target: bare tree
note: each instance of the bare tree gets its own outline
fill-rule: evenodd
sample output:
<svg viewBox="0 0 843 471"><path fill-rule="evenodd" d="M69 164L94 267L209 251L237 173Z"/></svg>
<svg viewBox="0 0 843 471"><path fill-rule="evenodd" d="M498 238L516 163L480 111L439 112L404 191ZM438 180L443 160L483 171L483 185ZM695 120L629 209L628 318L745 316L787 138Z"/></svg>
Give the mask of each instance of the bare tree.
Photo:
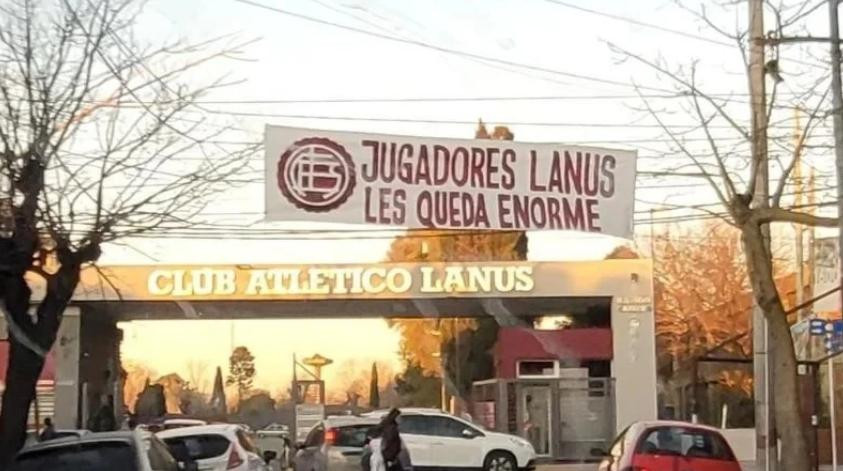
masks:
<svg viewBox="0 0 843 471"><path fill-rule="evenodd" d="M208 391L209 381L208 373L209 371L209 366L206 361L198 359L190 359L187 363L187 379L190 385L196 390L201 393L205 393Z"/></svg>
<svg viewBox="0 0 843 471"><path fill-rule="evenodd" d="M10 352L6 386L0 414L0 468L23 444L28 411L46 354L53 345L64 311L78 283L82 267L97 262L105 244L127 237L193 226L200 222L200 214L214 194L249 179L247 162L257 146L240 141L238 129L203 111L196 99L226 84L223 79L208 80L194 72L216 59L234 58L242 45L224 37L198 43L177 42L153 47L138 45L132 33L142 5L135 0L11 0L0 5L0 204L3 232L0 236L0 296L10 335ZM35 299L26 278L29 272L43 279L46 290L42 299ZM29 305L38 302L34 315L29 314Z"/></svg>
<svg viewBox="0 0 843 471"><path fill-rule="evenodd" d="M737 18L749 18L749 28L737 27L735 34L719 27L705 9L693 11L699 19L733 43L742 60L750 92L742 96L707 93L701 85L696 61L688 67L673 67L660 60L653 60L612 45L626 58L655 73L659 79L673 84L677 90L680 104L657 104L641 95L645 111L658 123L670 142L670 156L688 159L682 166L660 169L667 175L694 170L693 176L704 179L717 199L714 204L679 205L708 217L722 219L737 229L741 236L747 272L754 299L768 321L771 343L775 423L782 445L782 470L808 471L810 466L805 423L802 419L798 389L797 363L788 320L781 296L776 287L772 253L769 242L769 224L776 223L834 227L838 218L816 216L812 208L788 206L788 190L793 188L793 171L801 154L819 138L812 132L823 125L827 103L827 76L818 65L794 59L789 62L780 57L778 47L765 47L782 43L787 28L803 31L805 19L824 3L800 1L792 3L752 1L725 4ZM798 135L793 140L791 128L782 133L783 124L793 119L794 108L808 115ZM788 76L790 93L785 96L780 90L784 64L805 69ZM695 125L676 126L667 120L678 116L690 118ZM772 13L774 27L766 31L763 23L764 13ZM740 117L739 108L748 113ZM800 75L812 78L808 83Z"/></svg>

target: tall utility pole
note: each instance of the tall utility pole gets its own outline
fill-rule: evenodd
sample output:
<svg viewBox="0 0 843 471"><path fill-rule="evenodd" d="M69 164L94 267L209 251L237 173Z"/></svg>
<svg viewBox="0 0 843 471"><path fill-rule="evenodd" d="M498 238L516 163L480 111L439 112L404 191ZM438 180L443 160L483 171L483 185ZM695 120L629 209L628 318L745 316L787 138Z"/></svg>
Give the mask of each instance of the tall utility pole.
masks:
<svg viewBox="0 0 843 471"><path fill-rule="evenodd" d="M838 214L840 218L838 240L838 257L843 251L843 89L841 85L841 58L838 17L839 0L829 0L830 44L830 56L831 62L833 126L835 145L835 158L837 177L837 196ZM843 273L843 263L838 263L841 273ZM843 300L843 291L841 291L841 300Z"/></svg>
<svg viewBox="0 0 843 471"><path fill-rule="evenodd" d="M800 109L794 109L795 126L794 135L794 161L793 178L796 186L794 204L796 208L802 208L803 203L804 181L802 170L800 138L802 132L800 122ZM795 287L796 291L796 305L802 305L806 298L804 290L805 285L804 260L804 226L800 224L793 224L795 235L795 259L796 265L795 269L796 279ZM811 310L803 307L797 314L798 320L803 320Z"/></svg>
<svg viewBox="0 0 843 471"><path fill-rule="evenodd" d="M769 207L769 177L767 139L767 123L768 125L765 79L765 36L763 16L763 0L749 0L749 83L752 132L751 151L753 166L755 173L754 203L756 207ZM769 336L766 319L763 310L756 304L753 308L752 322L755 418L756 436L756 464L759 470L772 471L776 469L777 460L776 443L776 435L771 418L772 400L770 389L772 382L769 365ZM765 224L763 228L765 250L770 253L770 242L769 225Z"/></svg>

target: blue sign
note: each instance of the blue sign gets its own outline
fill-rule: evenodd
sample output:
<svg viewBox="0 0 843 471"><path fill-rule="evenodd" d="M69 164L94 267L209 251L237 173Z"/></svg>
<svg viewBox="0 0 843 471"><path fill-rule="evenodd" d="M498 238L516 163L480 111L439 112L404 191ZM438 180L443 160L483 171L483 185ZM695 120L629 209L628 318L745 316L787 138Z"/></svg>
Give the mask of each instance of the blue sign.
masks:
<svg viewBox="0 0 843 471"><path fill-rule="evenodd" d="M843 320L836 320L832 321L825 322L825 346L828 353L835 353L843 351Z"/></svg>
<svg viewBox="0 0 843 471"><path fill-rule="evenodd" d="M810 335L824 335L826 332L826 321L822 319L810 319L809 330Z"/></svg>

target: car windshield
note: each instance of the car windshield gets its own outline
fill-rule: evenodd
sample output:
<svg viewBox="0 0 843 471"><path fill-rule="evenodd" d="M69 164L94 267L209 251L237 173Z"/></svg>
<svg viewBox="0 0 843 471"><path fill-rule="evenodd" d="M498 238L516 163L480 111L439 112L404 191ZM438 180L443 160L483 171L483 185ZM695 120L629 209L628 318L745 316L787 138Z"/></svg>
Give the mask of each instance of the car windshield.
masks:
<svg viewBox="0 0 843 471"><path fill-rule="evenodd" d="M163 440L169 449L172 455L179 461L194 461L215 458L224 455L231 445L230 441L222 435L212 434L205 435L185 436L168 438Z"/></svg>
<svg viewBox="0 0 843 471"><path fill-rule="evenodd" d="M130 471L137 470L137 461L132 448L128 443L114 442L94 442L26 452L18 456L11 468L12 471L102 471L123 470Z"/></svg>
<svg viewBox="0 0 843 471"><path fill-rule="evenodd" d="M642 454L660 454L684 456L690 458L699 458L732 461L734 457L723 439L718 434L705 430L680 427L660 427L650 431L639 445L638 452Z"/></svg>
<svg viewBox="0 0 843 471"><path fill-rule="evenodd" d="M374 426L370 424L365 424L363 425L344 426L336 429L335 446L359 448L365 446L368 431Z"/></svg>

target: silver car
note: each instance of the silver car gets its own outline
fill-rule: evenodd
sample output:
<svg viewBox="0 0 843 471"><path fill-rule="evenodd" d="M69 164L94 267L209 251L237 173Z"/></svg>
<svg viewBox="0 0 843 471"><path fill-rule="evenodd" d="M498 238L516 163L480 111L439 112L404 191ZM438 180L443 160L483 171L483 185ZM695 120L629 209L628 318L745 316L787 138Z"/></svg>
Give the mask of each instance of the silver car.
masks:
<svg viewBox="0 0 843 471"><path fill-rule="evenodd" d="M332 416L325 419L310 430L303 444L299 444L293 461L294 471L360 471L364 450L367 440L367 432L380 422L374 418L364 418L353 416Z"/></svg>

